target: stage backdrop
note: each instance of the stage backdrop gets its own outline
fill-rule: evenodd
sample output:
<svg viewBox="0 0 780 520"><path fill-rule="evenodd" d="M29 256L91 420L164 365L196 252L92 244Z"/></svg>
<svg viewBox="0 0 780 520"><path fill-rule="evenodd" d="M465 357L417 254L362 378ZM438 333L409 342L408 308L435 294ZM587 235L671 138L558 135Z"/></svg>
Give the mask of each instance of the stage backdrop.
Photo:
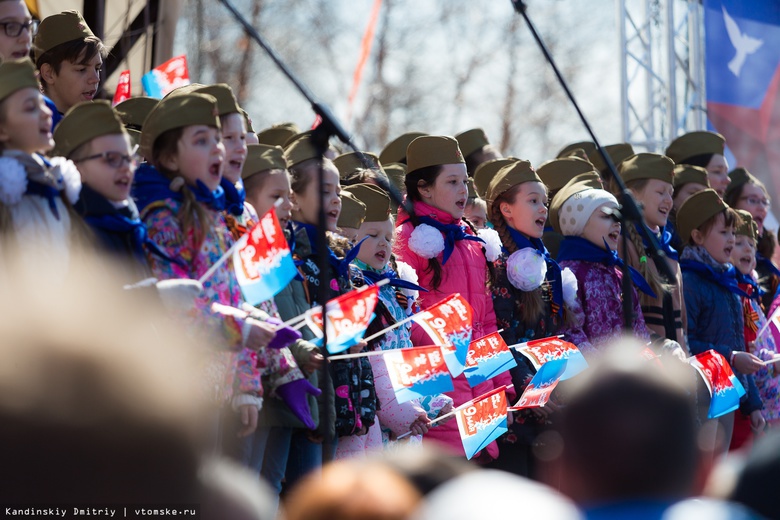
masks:
<svg viewBox="0 0 780 520"><path fill-rule="evenodd" d="M705 15L706 83L708 117L711 128L725 136L729 151L730 169L741 165L765 183L772 199L772 212L776 220L767 222L768 228L777 230L777 218L780 214L780 97L780 3L776 0L704 0Z"/></svg>

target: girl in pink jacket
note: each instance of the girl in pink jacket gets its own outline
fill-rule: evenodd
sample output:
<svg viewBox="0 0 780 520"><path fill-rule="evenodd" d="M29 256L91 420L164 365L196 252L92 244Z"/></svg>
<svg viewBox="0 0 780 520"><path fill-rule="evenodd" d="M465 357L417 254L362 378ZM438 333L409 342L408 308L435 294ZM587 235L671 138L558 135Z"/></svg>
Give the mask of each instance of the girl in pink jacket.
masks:
<svg viewBox="0 0 780 520"><path fill-rule="evenodd" d="M410 265L417 273L420 286L428 290L418 298L423 311L453 293L460 293L473 308L472 340L496 331L496 321L489 287L490 275L482 243L467 222L462 220L468 196L466 167L456 140L446 136L422 136L412 141L407 150L407 172L405 180L408 202L414 207L411 215L403 208L399 208L394 251L398 259ZM505 373L472 388L463 374L453 379L454 390L448 393L456 407L499 386L512 384L509 375ZM450 420L430 429L423 439L442 444L458 453L464 453L456 421ZM415 325L412 329L412 341L414 345L429 345L433 343L423 330ZM483 452L483 460L498 457L498 447L492 442ZM508 392L510 401L514 402L515 393L510 388Z"/></svg>

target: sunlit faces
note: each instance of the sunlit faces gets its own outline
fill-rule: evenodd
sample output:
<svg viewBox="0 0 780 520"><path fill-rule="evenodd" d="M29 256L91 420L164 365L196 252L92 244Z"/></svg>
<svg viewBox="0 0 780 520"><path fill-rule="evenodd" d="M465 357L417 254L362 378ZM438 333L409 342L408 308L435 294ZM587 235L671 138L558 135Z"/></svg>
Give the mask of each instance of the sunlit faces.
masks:
<svg viewBox="0 0 780 520"><path fill-rule="evenodd" d="M719 213L716 217L715 223L705 236L699 229L694 229L691 234L694 243L705 248L717 263L725 263L730 262L731 253L734 248L735 240L735 230L734 226L725 226L725 217L723 213Z"/></svg>
<svg viewBox="0 0 780 520"><path fill-rule="evenodd" d="M103 61L99 53L85 62L85 50L74 63L66 60L61 63L59 72L55 72L52 66L48 64L43 64L40 69L41 77L46 85L46 93L60 112L64 113L79 102L92 101L99 87L100 73Z"/></svg>
<svg viewBox="0 0 780 520"><path fill-rule="evenodd" d="M128 137L123 134L112 134L94 138L84 150L80 157L73 157L83 182L110 201L121 202L129 197L134 175L133 165L130 157L131 153ZM106 155L101 155L109 153L121 157L119 166L109 164L110 160Z"/></svg>
<svg viewBox="0 0 780 520"><path fill-rule="evenodd" d="M768 213L769 199L767 194L762 187L748 183L743 186L742 192L740 198L736 201L735 209L741 209L750 213L757 225L759 234L763 234L763 225Z"/></svg>
<svg viewBox="0 0 780 520"><path fill-rule="evenodd" d="M589 218L584 227L582 237L603 249L605 248L605 240L611 250L616 250L621 231L621 227L620 223L614 220L610 213L605 213L604 209L611 209L615 206L609 203L605 203L596 208Z"/></svg>
<svg viewBox="0 0 780 520"><path fill-rule="evenodd" d="M51 111L45 104L42 96L36 88L28 87L17 91L8 96L0 106L3 113L0 123L0 140L6 149L19 150L29 154L49 151L54 145L51 132L52 115Z"/></svg>
<svg viewBox="0 0 780 520"><path fill-rule="evenodd" d="M261 185L256 189L248 189L254 183L251 181L246 182L247 188L247 200L255 209L258 215L262 217L266 213L281 199L279 205L275 207L275 213L282 227L285 227L291 216L292 203L290 199L290 183L287 171L276 169L261 174L264 178Z"/></svg>
<svg viewBox="0 0 780 520"><path fill-rule="evenodd" d="M547 189L541 182L534 181L532 182L525 182L520 185L512 203L502 202L499 207L502 214L508 225L530 238L541 238L543 234L548 212L547 205Z"/></svg>
<svg viewBox="0 0 780 520"><path fill-rule="evenodd" d="M485 208L482 204L476 204L472 203L467 205L464 211L464 217L469 220L476 229L485 229L487 221L487 216Z"/></svg>
<svg viewBox="0 0 780 520"><path fill-rule="evenodd" d="M459 220L463 217L468 194L467 181L468 177L465 163L443 165L432 184L418 187L418 190L424 202L430 205L450 214L455 220Z"/></svg>
<svg viewBox="0 0 780 520"><path fill-rule="evenodd" d="M177 151L175 156L162 157L161 162L166 168L181 175L188 184L195 186L199 180L211 191L215 190L220 184L225 154L220 132L217 128L204 125L191 125L184 128L182 136L177 143Z"/></svg>
<svg viewBox="0 0 780 520"><path fill-rule="evenodd" d="M684 185L679 189L676 195L674 195L673 204L675 211L679 210L680 206L692 195L707 188L707 186L697 183L692 183L692 182Z"/></svg>
<svg viewBox="0 0 780 520"><path fill-rule="evenodd" d="M656 232L665 227L670 212L673 206L673 185L658 179L648 179L643 189L638 191L633 191L638 202L642 204L643 209L642 211L645 222L652 231Z"/></svg>
<svg viewBox="0 0 780 520"><path fill-rule="evenodd" d="M721 198L722 198L730 181L728 174L728 163L725 157L720 154L714 154L705 168L708 173L708 178L711 188L715 190Z"/></svg>
<svg viewBox="0 0 780 520"><path fill-rule="evenodd" d="M293 214L295 219L308 224L317 224L320 201L320 195L317 166L309 168L310 179L301 193L292 193L294 207ZM326 160L323 166L323 183L322 192L326 222L326 229L333 232L337 231L337 223L341 208L341 201L339 197L341 190L338 171L330 160Z"/></svg>
<svg viewBox="0 0 780 520"><path fill-rule="evenodd" d="M360 241L367 237L362 243L357 258L376 270L382 270L387 264L390 258L394 235L394 224L392 218L379 222L364 222L359 229L355 240Z"/></svg>
<svg viewBox="0 0 780 520"><path fill-rule="evenodd" d="M242 167L246 159L247 153L246 132L244 119L242 115L237 112L221 116L222 139L225 148L226 160L223 174L230 182L235 183L240 179Z"/></svg>
<svg viewBox="0 0 780 520"><path fill-rule="evenodd" d="M31 21L31 17L24 0L8 0L4 1L0 1L0 57L4 60L14 60L23 58L29 55L32 44L32 34L30 26L28 25ZM8 36L7 32L13 32L14 27L9 25L7 30L6 26L1 24L20 24L22 27L20 33L16 36Z"/></svg>
<svg viewBox="0 0 780 520"><path fill-rule="evenodd" d="M734 246L730 256L730 261L743 275L750 275L755 268L756 264L756 247L753 239L744 235L736 235Z"/></svg>

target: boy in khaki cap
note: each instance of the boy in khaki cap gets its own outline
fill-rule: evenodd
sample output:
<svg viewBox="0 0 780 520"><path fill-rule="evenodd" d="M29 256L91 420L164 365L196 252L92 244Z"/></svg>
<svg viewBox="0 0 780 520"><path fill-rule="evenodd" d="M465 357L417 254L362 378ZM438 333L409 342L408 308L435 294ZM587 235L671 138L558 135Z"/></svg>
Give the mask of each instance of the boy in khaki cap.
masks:
<svg viewBox="0 0 780 520"><path fill-rule="evenodd" d="M715 190L706 189L691 196L678 210L677 222L681 238L686 245L680 256L680 263L683 274L683 286L688 326L688 345L692 354L696 355L712 349L724 357L747 392L740 401L740 412L750 416L751 425L757 430L762 430L765 423L761 413L762 403L752 375L762 367L760 359L745 351L745 345L743 308L740 297L746 294L739 288L735 269L731 263L731 254L735 244L735 232L742 222L736 211L726 205ZM716 454L724 454L731 443L735 411L721 416L717 419L723 434L723 443L716 447Z"/></svg>
<svg viewBox="0 0 780 520"><path fill-rule="evenodd" d="M80 103L69 110L54 133L55 152L71 160L76 164L82 179L82 189L74 208L84 219L94 233L103 251L110 254L124 266L127 274L126 282L133 282L152 276L145 258L145 251L152 246L151 252L160 252L146 238L137 208L130 195L136 162L131 150L130 139L116 113L106 101Z"/></svg>
<svg viewBox="0 0 780 520"><path fill-rule="evenodd" d="M96 37L78 11L70 10L45 18L41 23L33 42L33 47L36 68L39 72L42 91L50 99L48 105L55 115L52 128L62 119L56 115L65 113L73 106L81 102L93 100L99 88L103 60L107 54L107 50L100 39Z"/></svg>

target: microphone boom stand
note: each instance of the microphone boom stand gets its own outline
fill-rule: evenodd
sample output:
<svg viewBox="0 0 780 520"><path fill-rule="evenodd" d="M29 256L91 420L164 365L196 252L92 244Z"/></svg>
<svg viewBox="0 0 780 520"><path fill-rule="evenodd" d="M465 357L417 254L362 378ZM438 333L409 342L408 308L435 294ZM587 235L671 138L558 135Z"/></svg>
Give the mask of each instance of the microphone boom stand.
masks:
<svg viewBox="0 0 780 520"><path fill-rule="evenodd" d="M635 224L640 234L648 245L649 253L660 273L668 280L676 279L666 260L666 256L659 246L655 236L644 223L641 212L634 198L617 172L611 159L599 142L587 119L581 110L549 51L528 15L526 3L521 0L512 0L513 7L524 19L538 46L555 74L557 79L576 111L583 125L594 142L612 177L618 185L621 195L621 225L624 230L626 226ZM633 332L633 302L632 281L628 270L627 257L627 239L623 237L623 255L625 260L622 270L622 287L623 297L622 301L624 324L624 328L628 334Z"/></svg>

